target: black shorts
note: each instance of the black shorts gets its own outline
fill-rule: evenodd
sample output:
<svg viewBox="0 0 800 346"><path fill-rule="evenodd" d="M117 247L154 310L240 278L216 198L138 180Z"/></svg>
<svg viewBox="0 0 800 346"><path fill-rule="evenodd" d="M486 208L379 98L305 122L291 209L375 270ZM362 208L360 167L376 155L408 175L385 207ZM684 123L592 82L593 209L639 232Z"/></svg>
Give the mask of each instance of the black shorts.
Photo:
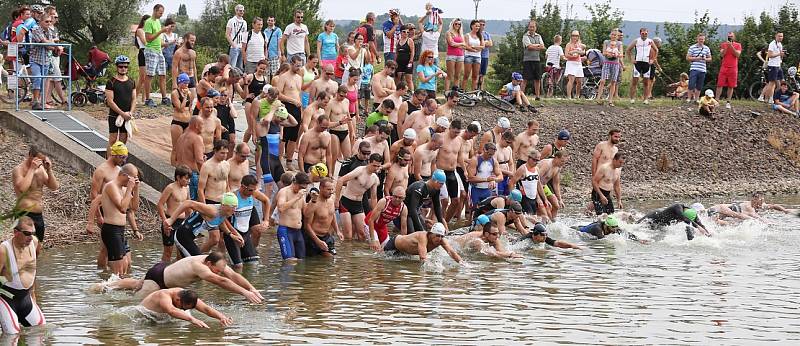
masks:
<svg viewBox="0 0 800 346"><path fill-rule="evenodd" d="M461 167L456 167L456 172L461 180L462 185L465 191L468 191L467 187L466 189L467 180L464 169Z"/></svg>
<svg viewBox="0 0 800 346"><path fill-rule="evenodd" d="M179 218L172 224L173 230L169 234L165 234L163 224L163 222L161 226L161 231L162 245L166 247L170 246L174 246L174 238L172 232L174 232L176 227L179 225L183 223L184 219L183 218Z"/></svg>
<svg viewBox="0 0 800 346"><path fill-rule="evenodd" d="M460 190L463 189L463 183L460 178L456 175L455 171L444 170L446 178L446 182L445 183L449 199L450 198L458 198L460 195Z"/></svg>
<svg viewBox="0 0 800 346"><path fill-rule="evenodd" d="M363 206L362 201L354 201L346 197L342 196L340 200L340 204L339 211L341 213L350 213L351 215L355 215L364 213L364 209Z"/></svg>
<svg viewBox="0 0 800 346"><path fill-rule="evenodd" d="M258 262L259 258L254 245L252 241L251 232L240 232L236 230L243 239L245 244L241 247L238 247L238 245L229 234L223 235L225 246L231 259L232 264L236 265L244 263ZM252 215L257 215L254 210L251 216L251 226L253 218Z"/></svg>
<svg viewBox="0 0 800 346"><path fill-rule="evenodd" d="M349 132L348 130L328 130L329 133L334 135L338 138L339 142L343 142L348 136Z"/></svg>
<svg viewBox="0 0 800 346"><path fill-rule="evenodd" d="M287 142L297 142L298 138L299 130L299 124L293 127L283 126L283 134L282 141L286 143ZM289 103L284 103L285 106L290 115L291 115L298 121L302 120L301 117L301 112L300 108L293 104Z"/></svg>
<svg viewBox="0 0 800 346"><path fill-rule="evenodd" d="M537 200L535 199L531 199L525 196L522 196L521 205L524 212L529 214L534 215L537 213L538 207Z"/></svg>
<svg viewBox="0 0 800 346"><path fill-rule="evenodd" d="M137 61L138 65L140 68L140 71L145 70L140 67L144 67L146 66L146 59L144 53L144 48L140 48L137 55Z"/></svg>
<svg viewBox="0 0 800 346"><path fill-rule="evenodd" d="M127 134L127 129L126 131L125 127L123 122L123 126L119 127L116 126L116 116L114 116L108 115L108 120L109 134L123 133Z"/></svg>
<svg viewBox="0 0 800 346"><path fill-rule="evenodd" d="M227 140L228 135L233 134L236 132L234 119L230 117L228 117L220 122L224 130L222 135L221 138Z"/></svg>
<svg viewBox="0 0 800 346"><path fill-rule="evenodd" d="M637 61L634 63L634 67L639 74L644 77L646 75L651 71L651 65L647 62L641 61Z"/></svg>
<svg viewBox="0 0 800 346"><path fill-rule="evenodd" d="M329 234L322 236L316 236L321 240L327 244L328 251L324 251L318 247L315 241L308 236L307 232L303 232L305 239L306 253L306 257L319 256L326 252L336 256L335 241L333 235Z"/></svg>
<svg viewBox="0 0 800 346"><path fill-rule="evenodd" d="M196 79L193 75L191 78L190 76L190 82L189 80L188 88L193 89L191 88L196 88L196 83L197 85Z"/></svg>
<svg viewBox="0 0 800 346"><path fill-rule="evenodd" d="M173 239L177 249L178 249L183 257L195 256L201 254L200 249L194 241L196 237L193 232L186 224L187 223L183 223L174 229L173 234Z"/></svg>
<svg viewBox="0 0 800 346"><path fill-rule="evenodd" d="M164 271L169 264L168 262L159 262L149 269L146 273L144 279L153 281L158 284L159 288L164 289L168 288L164 280Z"/></svg>
<svg viewBox="0 0 800 346"><path fill-rule="evenodd" d="M117 261L122 260L124 256L129 250L128 244L124 234L125 230L124 226L113 225L109 224L103 224L101 227L101 238L107 250L107 257L108 261Z"/></svg>
<svg viewBox="0 0 800 346"><path fill-rule="evenodd" d="M397 249L395 245L395 241L396 235L391 235L383 247L383 250L386 251L396 251Z"/></svg>
<svg viewBox="0 0 800 346"><path fill-rule="evenodd" d="M413 63L410 67L409 65L409 61L397 61L398 66L396 70L395 69L395 73L400 73L409 74L413 73L412 69L413 67Z"/></svg>
<svg viewBox="0 0 800 346"><path fill-rule="evenodd" d="M615 211L612 198L611 197L611 191L606 191L601 189L602 195L606 197L608 202L607 204L603 205L600 200L600 197L593 188L591 195L591 199L593 203L596 215L600 215L604 213L610 215L614 213Z"/></svg>
<svg viewBox="0 0 800 346"><path fill-rule="evenodd" d="M44 238L45 224L42 213L34 213L30 212L25 215L32 219L34 225L35 235L40 243Z"/></svg>
<svg viewBox="0 0 800 346"><path fill-rule="evenodd" d="M171 120L171 125L177 125L181 127L184 132L187 128L188 128L189 124L188 122L183 122L175 120Z"/></svg>
<svg viewBox="0 0 800 346"><path fill-rule="evenodd" d="M541 61L523 61L523 78L527 81L534 80L536 81L541 80L542 72Z"/></svg>
<svg viewBox="0 0 800 346"><path fill-rule="evenodd" d="M392 128L391 129L389 141L389 145L390 145L400 140L398 130L398 125L394 123L388 123L390 124Z"/></svg>

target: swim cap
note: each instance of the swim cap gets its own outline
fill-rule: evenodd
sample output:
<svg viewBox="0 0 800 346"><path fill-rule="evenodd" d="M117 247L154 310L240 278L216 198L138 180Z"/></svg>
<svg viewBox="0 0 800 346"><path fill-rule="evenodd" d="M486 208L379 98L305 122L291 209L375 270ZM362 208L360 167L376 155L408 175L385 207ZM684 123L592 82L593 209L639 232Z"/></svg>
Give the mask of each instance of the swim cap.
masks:
<svg viewBox="0 0 800 346"><path fill-rule="evenodd" d="M606 226L611 227L619 227L619 221L613 216L608 216L605 220L604 222Z"/></svg>
<svg viewBox="0 0 800 346"><path fill-rule="evenodd" d="M275 112L275 116L280 119L287 119L289 115L288 111L284 106L280 106L282 107L277 108Z"/></svg>
<svg viewBox="0 0 800 346"><path fill-rule="evenodd" d="M273 87L269 84L265 84L262 89L263 94L264 93L266 93Z"/></svg>
<svg viewBox="0 0 800 346"><path fill-rule="evenodd" d="M317 163L310 168L309 172L312 176L317 177L327 177L328 175L328 170L327 166L323 163Z"/></svg>
<svg viewBox="0 0 800 346"><path fill-rule="evenodd" d="M477 225L484 225L490 222L490 220L488 216L482 214L477 217L475 221Z"/></svg>
<svg viewBox="0 0 800 346"><path fill-rule="evenodd" d="M511 124L509 119L505 117L500 117L498 120L497 124L500 128L507 129L511 128Z"/></svg>
<svg viewBox="0 0 800 346"><path fill-rule="evenodd" d="M413 128L409 128L405 130L403 134L403 138L410 139L416 139L417 135L415 130Z"/></svg>
<svg viewBox="0 0 800 346"><path fill-rule="evenodd" d="M177 84L189 84L190 82L190 78L187 73L182 73L180 74L179 74L176 80L177 82Z"/></svg>
<svg viewBox="0 0 800 346"><path fill-rule="evenodd" d="M431 228L429 232L433 234L438 235L444 236L445 234L445 227L442 223L436 222Z"/></svg>
<svg viewBox="0 0 800 346"><path fill-rule="evenodd" d="M703 204L698 202L694 203L690 206L690 207L698 212L701 212L705 210L705 208Z"/></svg>
<svg viewBox="0 0 800 346"><path fill-rule="evenodd" d="M713 90L709 89L708 88L705 92L705 95L708 97L712 97L712 98L714 97L714 93Z"/></svg>
<svg viewBox="0 0 800 346"><path fill-rule="evenodd" d="M436 123L438 126L446 129L449 128L450 124L450 122L447 117L442 116L436 119Z"/></svg>
<svg viewBox="0 0 800 346"><path fill-rule="evenodd" d="M534 227L531 229L529 230L535 235L543 234L545 235L547 234L547 230L545 226L541 223L536 223Z"/></svg>
<svg viewBox="0 0 800 346"><path fill-rule="evenodd" d="M691 208L687 208L683 210L683 216L690 220L691 221L695 221L697 217L697 212L695 209Z"/></svg>
<svg viewBox="0 0 800 346"><path fill-rule="evenodd" d="M523 212L523 210L519 202L513 201L509 204L509 210L510 210L518 214L524 213Z"/></svg>
<svg viewBox="0 0 800 346"><path fill-rule="evenodd" d="M430 178L436 182L443 183L445 183L446 179L446 176L443 170L439 169L436 170L436 172L435 170Z"/></svg>
<svg viewBox="0 0 800 346"><path fill-rule="evenodd" d="M267 173L262 175L262 180L264 184L274 182L274 179L271 174Z"/></svg>
<svg viewBox="0 0 800 346"><path fill-rule="evenodd" d="M224 206L231 206L235 207L238 206L238 199L234 193L230 192L227 192L223 194L221 199L220 204Z"/></svg>
<svg viewBox="0 0 800 346"><path fill-rule="evenodd" d="M560 132L559 130L558 137L556 137L560 140L570 140L571 138L570 132L568 130L564 129L563 128Z"/></svg>
<svg viewBox="0 0 800 346"><path fill-rule="evenodd" d="M510 192L509 196L512 201L520 202L522 199L522 193L517 189L515 189Z"/></svg>
<svg viewBox="0 0 800 346"><path fill-rule="evenodd" d="M473 124L477 126L479 134L481 131L482 133L482 127L480 123L481 122L475 121L471 122L471 124Z"/></svg>
<svg viewBox="0 0 800 346"><path fill-rule="evenodd" d="M117 141L111 146L110 151L111 155L116 156L127 156L129 152L126 146L123 142L119 141Z"/></svg>
<svg viewBox="0 0 800 346"><path fill-rule="evenodd" d="M206 96L209 97L216 97L221 95L217 90L213 89L209 89L207 92Z"/></svg>

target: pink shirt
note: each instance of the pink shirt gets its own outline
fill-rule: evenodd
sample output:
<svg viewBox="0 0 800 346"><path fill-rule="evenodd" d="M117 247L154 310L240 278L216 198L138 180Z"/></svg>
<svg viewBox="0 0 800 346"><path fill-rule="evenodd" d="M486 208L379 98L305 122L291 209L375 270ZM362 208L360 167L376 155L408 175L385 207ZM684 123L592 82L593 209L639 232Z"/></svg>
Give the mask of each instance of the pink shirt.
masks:
<svg viewBox="0 0 800 346"><path fill-rule="evenodd" d="M459 47L459 48L452 46L448 44L447 50L446 52L448 56L464 56L464 49ZM464 39L463 36L452 36L452 41L455 43L464 43Z"/></svg>

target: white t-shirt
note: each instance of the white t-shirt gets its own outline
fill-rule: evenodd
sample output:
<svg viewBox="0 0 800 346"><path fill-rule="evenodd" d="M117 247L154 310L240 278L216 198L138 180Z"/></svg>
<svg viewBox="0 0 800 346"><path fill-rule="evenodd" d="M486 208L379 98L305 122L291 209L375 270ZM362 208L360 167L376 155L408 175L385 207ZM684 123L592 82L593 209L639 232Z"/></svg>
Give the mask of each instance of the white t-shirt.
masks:
<svg viewBox="0 0 800 346"><path fill-rule="evenodd" d="M513 82L509 82L509 83L505 85L505 88L508 96L511 96L515 91L519 92L521 89L520 85L514 85Z"/></svg>
<svg viewBox="0 0 800 346"><path fill-rule="evenodd" d="M470 46L476 46L480 45L480 39L477 37L472 37L469 33L465 35L465 38L470 41L469 42ZM465 49L465 56L481 57L481 51L474 52L466 51Z"/></svg>
<svg viewBox="0 0 800 346"><path fill-rule="evenodd" d="M776 53L780 53L782 50L782 43L777 42L774 40L768 45L768 52ZM778 55L768 59L767 66L776 67L780 67L782 62L782 56Z"/></svg>
<svg viewBox="0 0 800 346"><path fill-rule="evenodd" d="M433 57L438 57L438 43L441 33L437 31L427 32L423 32L422 37L421 49L424 53L424 51L429 50L435 53Z"/></svg>
<svg viewBox="0 0 800 346"><path fill-rule="evenodd" d="M305 53L305 41L306 37L309 33L307 26L304 24L300 24L299 26L294 23L290 23L285 29L283 34L287 37L286 42L286 51L287 55L301 53Z"/></svg>
<svg viewBox="0 0 800 346"><path fill-rule="evenodd" d="M266 41L265 42L263 33L259 32L253 32L251 29L244 37L243 43L246 43L247 47L247 52L246 61L254 63L259 61L265 59L265 53L264 55ZM247 41L248 36L251 38Z"/></svg>
<svg viewBox="0 0 800 346"><path fill-rule="evenodd" d="M241 48L241 44L245 39L243 36L247 34L247 24L245 20L241 18L234 16L227 21L226 30L230 27L230 36L233 42L232 48Z"/></svg>
<svg viewBox="0 0 800 346"><path fill-rule="evenodd" d="M551 62L553 67L560 67L561 58L564 54L563 48L560 46L555 44L548 47L545 53L546 57L546 63L549 65Z"/></svg>

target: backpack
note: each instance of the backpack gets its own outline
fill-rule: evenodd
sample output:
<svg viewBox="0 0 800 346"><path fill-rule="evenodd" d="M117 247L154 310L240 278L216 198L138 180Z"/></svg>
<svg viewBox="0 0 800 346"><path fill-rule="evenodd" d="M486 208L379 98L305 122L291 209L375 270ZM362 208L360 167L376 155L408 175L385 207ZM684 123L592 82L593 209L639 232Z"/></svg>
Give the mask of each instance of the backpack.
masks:
<svg viewBox="0 0 800 346"><path fill-rule="evenodd" d="M9 21L0 34L0 40L7 41L11 41L12 37L12 31L13 33L12 27L13 21Z"/></svg>
<svg viewBox="0 0 800 346"><path fill-rule="evenodd" d="M245 44L249 44L249 42L251 39L253 32L251 29L248 33L247 39L245 43ZM265 35L263 31L261 31L260 34L264 40L264 41L266 45L267 41Z"/></svg>

